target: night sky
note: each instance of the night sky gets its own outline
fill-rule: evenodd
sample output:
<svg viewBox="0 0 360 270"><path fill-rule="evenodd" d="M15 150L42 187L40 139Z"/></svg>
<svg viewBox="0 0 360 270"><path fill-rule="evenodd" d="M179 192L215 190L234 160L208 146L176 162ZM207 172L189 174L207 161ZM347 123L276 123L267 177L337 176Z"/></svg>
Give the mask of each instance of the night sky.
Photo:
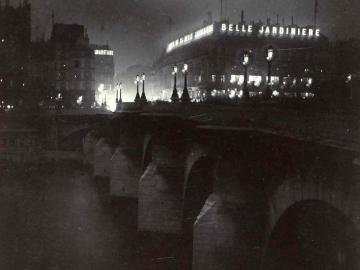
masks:
<svg viewBox="0 0 360 270"><path fill-rule="evenodd" d="M86 24L92 43L108 43L115 50L116 58L116 71L121 72L131 65L151 63L159 53L159 48L164 47L165 41L172 39L180 33L185 33L202 25L203 20L207 19L207 12L212 10L214 19L219 19L220 0L28 0L32 3L33 15L33 36L39 36L43 31L49 36L51 21L51 10L55 11L56 22ZM266 21L267 16L275 20L277 14L288 23L293 15L296 23L305 25L312 24L313 20L314 0L225 0L225 14L235 22L239 20L241 9L245 9L245 19ZM319 11L318 24L324 34L333 39L360 36L360 21L359 17L360 5L360 0L319 0ZM170 17L174 24L171 28L169 24ZM17 5L18 0L12 2Z"/></svg>

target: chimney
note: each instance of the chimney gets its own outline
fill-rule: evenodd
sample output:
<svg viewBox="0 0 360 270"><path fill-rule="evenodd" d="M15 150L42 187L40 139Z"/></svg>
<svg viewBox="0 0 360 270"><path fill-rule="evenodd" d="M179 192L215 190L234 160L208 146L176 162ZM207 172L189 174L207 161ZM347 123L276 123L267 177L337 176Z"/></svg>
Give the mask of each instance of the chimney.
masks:
<svg viewBox="0 0 360 270"><path fill-rule="evenodd" d="M270 25L271 22L270 18L267 18L267 25Z"/></svg>
<svg viewBox="0 0 360 270"><path fill-rule="evenodd" d="M279 25L279 15L277 15L277 20L276 24Z"/></svg>
<svg viewBox="0 0 360 270"><path fill-rule="evenodd" d="M242 8L241 13L241 23L244 24L245 23L244 18L244 11Z"/></svg>
<svg viewBox="0 0 360 270"><path fill-rule="evenodd" d="M283 16L282 21L282 25L285 26L285 20Z"/></svg>
<svg viewBox="0 0 360 270"><path fill-rule="evenodd" d="M291 20L291 25L294 25L294 17L292 15Z"/></svg>

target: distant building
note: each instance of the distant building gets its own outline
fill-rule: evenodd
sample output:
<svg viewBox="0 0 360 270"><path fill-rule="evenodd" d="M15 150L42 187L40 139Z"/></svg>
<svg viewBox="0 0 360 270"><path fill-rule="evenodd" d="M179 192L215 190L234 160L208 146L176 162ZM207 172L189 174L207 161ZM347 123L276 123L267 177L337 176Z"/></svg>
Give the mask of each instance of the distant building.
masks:
<svg viewBox="0 0 360 270"><path fill-rule="evenodd" d="M303 92L314 92L318 84L325 79L325 74L329 74L334 71L329 69L329 44L328 39L312 26L299 26L294 24L286 25L282 23L261 22L245 22L243 18L239 23L231 23L227 21L215 22L182 36L168 44L160 57L154 64L155 75L151 77L151 87L159 99L170 100L173 84L172 71L175 64L179 66L178 81L178 89L181 95L183 84L183 77L181 70L185 62L189 66L188 77L188 88L192 99L199 101L211 98L232 97L241 96L244 80L244 68L241 64L242 54L247 50L250 55L250 63L248 69L248 87L251 95L260 95L267 86L267 76L268 66L265 57L266 49L271 45L275 51L275 58L272 62L271 85L272 91L286 95L293 96L297 95L299 88L305 89Z"/></svg>
<svg viewBox="0 0 360 270"><path fill-rule="evenodd" d="M84 26L73 24L58 24L54 24L49 44L52 55L54 57L53 62L55 81L55 90L61 94L63 99L70 105L75 102L82 103L86 106L91 106L95 100L95 93L94 74L95 70L94 61L94 53L90 46L89 40Z"/></svg>
<svg viewBox="0 0 360 270"><path fill-rule="evenodd" d="M10 6L8 0L7 0L4 7L0 5L0 59L1 63L0 70L0 100L7 104L7 105L16 106L27 98L27 90L26 92L28 73L28 58L31 41L31 6L26 0L19 3L17 7Z"/></svg>
<svg viewBox="0 0 360 270"><path fill-rule="evenodd" d="M115 102L116 95L115 91L114 82L114 75L115 71L114 64L114 52L109 45L98 45L92 44L91 47L94 53L94 76L95 90L96 90L95 94L95 98L96 102L100 105L104 101L106 96L107 102Z"/></svg>

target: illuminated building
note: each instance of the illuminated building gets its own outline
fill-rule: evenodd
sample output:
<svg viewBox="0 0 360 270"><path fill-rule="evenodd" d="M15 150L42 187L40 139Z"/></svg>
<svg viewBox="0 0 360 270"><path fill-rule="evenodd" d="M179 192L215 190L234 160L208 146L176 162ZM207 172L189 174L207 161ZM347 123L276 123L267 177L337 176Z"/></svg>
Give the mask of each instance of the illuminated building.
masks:
<svg viewBox="0 0 360 270"><path fill-rule="evenodd" d="M301 27L293 23L289 25L267 22L246 22L242 19L239 23L232 24L227 21L212 23L185 35L168 43L161 56L154 64L155 75L152 79L152 88L156 90L154 95L163 100L170 100L173 90L173 86L171 73L175 64L179 66L188 63L188 88L191 98L196 101L223 96L230 97L242 96L244 83L244 68L240 61L244 52L248 51L251 60L247 67L248 71L248 76L247 86L250 96L262 95L267 86L268 62L265 57L266 49L271 45L276 53L276 57L271 62L272 69L269 83L272 91L276 94L280 93L290 96L299 96L299 89L305 87L304 91L315 92L315 84L319 82L323 75L320 71L328 69L328 51L329 43L327 38L321 34L320 29L316 29L311 26ZM184 88L180 84L179 89Z"/></svg>
<svg viewBox="0 0 360 270"><path fill-rule="evenodd" d="M107 102L109 107L114 110L116 107L116 90L114 87L114 51L107 45L91 45L91 47L94 52L94 82L96 87L95 98L96 103L100 105L106 97Z"/></svg>

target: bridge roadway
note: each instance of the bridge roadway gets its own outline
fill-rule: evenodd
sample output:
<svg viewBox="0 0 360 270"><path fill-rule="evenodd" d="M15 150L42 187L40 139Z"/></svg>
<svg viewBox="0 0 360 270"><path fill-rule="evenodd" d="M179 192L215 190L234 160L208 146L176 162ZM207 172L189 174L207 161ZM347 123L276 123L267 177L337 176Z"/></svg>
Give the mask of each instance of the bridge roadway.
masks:
<svg viewBox="0 0 360 270"><path fill-rule="evenodd" d="M124 104L122 110L111 115L93 117L86 129L87 133L83 140L84 163L89 167L97 180L108 184L111 197L132 198L138 202L137 225L139 231L178 235L183 237L184 256L193 262L186 269L360 269L360 248L359 243L360 215L359 155L360 137L359 112L354 109L325 108L315 104L289 104L256 103L231 106L196 104L148 104L143 106ZM74 140L71 133L64 131L60 142ZM71 127L78 125L79 117ZM66 120L70 116L59 116Z"/></svg>

